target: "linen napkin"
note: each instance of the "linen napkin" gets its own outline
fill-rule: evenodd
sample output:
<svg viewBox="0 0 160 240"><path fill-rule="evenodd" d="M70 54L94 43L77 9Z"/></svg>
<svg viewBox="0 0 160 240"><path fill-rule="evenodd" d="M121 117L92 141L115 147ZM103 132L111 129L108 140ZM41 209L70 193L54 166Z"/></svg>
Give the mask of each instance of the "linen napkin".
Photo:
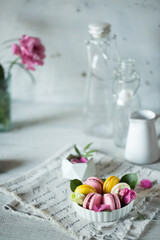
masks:
<svg viewBox="0 0 160 240"><path fill-rule="evenodd" d="M0 191L1 191L13 197L14 200L4 206L4 210L9 210L15 214L28 214L29 217L34 217L41 218L41 220L53 222L56 226L75 239L137 239L141 234L147 225L159 210L158 198L160 197L160 172L131 164L126 162L120 162L102 153L96 152L94 160L96 164L97 174L98 177L106 178L111 175L115 175L120 177L127 173L133 172L137 172L139 181L146 178L153 182L153 188L145 190L138 188L136 189L138 196L135 202L134 207L130 213L124 218L114 222L104 223L95 223L81 218L76 213L69 198L70 192L70 184L69 180L62 178L61 167L62 160L73 151L72 147L67 148L62 150L55 155L46 160L40 165L34 169L20 177L19 177L0 186ZM140 219L137 212L145 216L145 220Z"/></svg>

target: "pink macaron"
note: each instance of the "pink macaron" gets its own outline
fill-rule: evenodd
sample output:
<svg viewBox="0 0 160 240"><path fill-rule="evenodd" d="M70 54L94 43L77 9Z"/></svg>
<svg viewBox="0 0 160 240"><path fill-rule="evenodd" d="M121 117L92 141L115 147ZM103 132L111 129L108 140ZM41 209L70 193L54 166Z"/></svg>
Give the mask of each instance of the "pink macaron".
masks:
<svg viewBox="0 0 160 240"><path fill-rule="evenodd" d="M99 192L101 194L103 191L103 182L100 178L96 177L90 177L82 184L87 185L89 185L95 188L98 194Z"/></svg>
<svg viewBox="0 0 160 240"><path fill-rule="evenodd" d="M88 210L93 210L95 205L97 204L101 204L102 202L102 195L97 193L89 193L86 197L83 203L83 208L90 209Z"/></svg>
<svg viewBox="0 0 160 240"><path fill-rule="evenodd" d="M121 208L121 204L118 196L114 193L110 194L111 193L107 194L104 194L102 200L103 204L105 204L109 206L110 210L114 210L119 209Z"/></svg>

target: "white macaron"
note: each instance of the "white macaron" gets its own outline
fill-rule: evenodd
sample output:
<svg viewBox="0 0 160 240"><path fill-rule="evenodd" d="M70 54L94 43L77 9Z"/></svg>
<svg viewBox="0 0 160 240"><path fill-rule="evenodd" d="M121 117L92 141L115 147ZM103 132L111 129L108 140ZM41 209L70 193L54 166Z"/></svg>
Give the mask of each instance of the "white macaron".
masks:
<svg viewBox="0 0 160 240"><path fill-rule="evenodd" d="M112 188L111 193L114 193L118 195L120 190L124 188L126 188L131 189L129 185L128 184L124 182L121 182L117 184Z"/></svg>

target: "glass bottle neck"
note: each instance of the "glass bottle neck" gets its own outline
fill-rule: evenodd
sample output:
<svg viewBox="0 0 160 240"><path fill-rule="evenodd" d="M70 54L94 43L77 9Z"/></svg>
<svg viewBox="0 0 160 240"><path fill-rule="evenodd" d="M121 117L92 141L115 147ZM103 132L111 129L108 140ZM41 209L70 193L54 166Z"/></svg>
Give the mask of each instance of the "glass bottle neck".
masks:
<svg viewBox="0 0 160 240"><path fill-rule="evenodd" d="M104 37L95 38L94 36L90 34L90 38L89 42L92 43L94 43L96 45L100 45L102 43L106 43L107 45L110 44L111 39L110 38L110 34L108 34Z"/></svg>

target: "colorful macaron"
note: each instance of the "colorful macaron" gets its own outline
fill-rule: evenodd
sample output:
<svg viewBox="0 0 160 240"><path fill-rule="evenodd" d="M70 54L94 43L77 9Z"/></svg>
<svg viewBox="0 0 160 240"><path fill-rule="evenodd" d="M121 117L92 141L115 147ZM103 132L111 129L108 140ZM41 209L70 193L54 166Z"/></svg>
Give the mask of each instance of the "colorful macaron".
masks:
<svg viewBox="0 0 160 240"><path fill-rule="evenodd" d="M95 177L89 177L83 184L85 185L89 185L95 188L98 194L99 192L101 194L103 191L103 184L104 184L103 180L99 179L101 178Z"/></svg>
<svg viewBox="0 0 160 240"><path fill-rule="evenodd" d="M115 185L119 183L120 179L118 177L114 176L109 176L111 177L108 177L105 181L103 185L103 193L110 193L112 189Z"/></svg>
<svg viewBox="0 0 160 240"><path fill-rule="evenodd" d="M124 188L128 188L130 190L131 189L129 185L127 183L121 182L117 184L111 189L111 193L115 193L115 194L119 195L119 191Z"/></svg>
<svg viewBox="0 0 160 240"><path fill-rule="evenodd" d="M96 189L93 187L89 185L79 185L75 190L74 192L77 192L82 194L87 195L90 193L96 193Z"/></svg>
<svg viewBox="0 0 160 240"><path fill-rule="evenodd" d="M110 210L114 210L119 209L121 208L121 204L118 196L114 193L113 194L109 193L108 194L104 194L102 199L102 203L107 205L108 206Z"/></svg>
<svg viewBox="0 0 160 240"><path fill-rule="evenodd" d="M88 210L93 210L95 205L103 203L102 202L102 195L97 193L89 193L86 197L83 203L83 208L90 209Z"/></svg>

